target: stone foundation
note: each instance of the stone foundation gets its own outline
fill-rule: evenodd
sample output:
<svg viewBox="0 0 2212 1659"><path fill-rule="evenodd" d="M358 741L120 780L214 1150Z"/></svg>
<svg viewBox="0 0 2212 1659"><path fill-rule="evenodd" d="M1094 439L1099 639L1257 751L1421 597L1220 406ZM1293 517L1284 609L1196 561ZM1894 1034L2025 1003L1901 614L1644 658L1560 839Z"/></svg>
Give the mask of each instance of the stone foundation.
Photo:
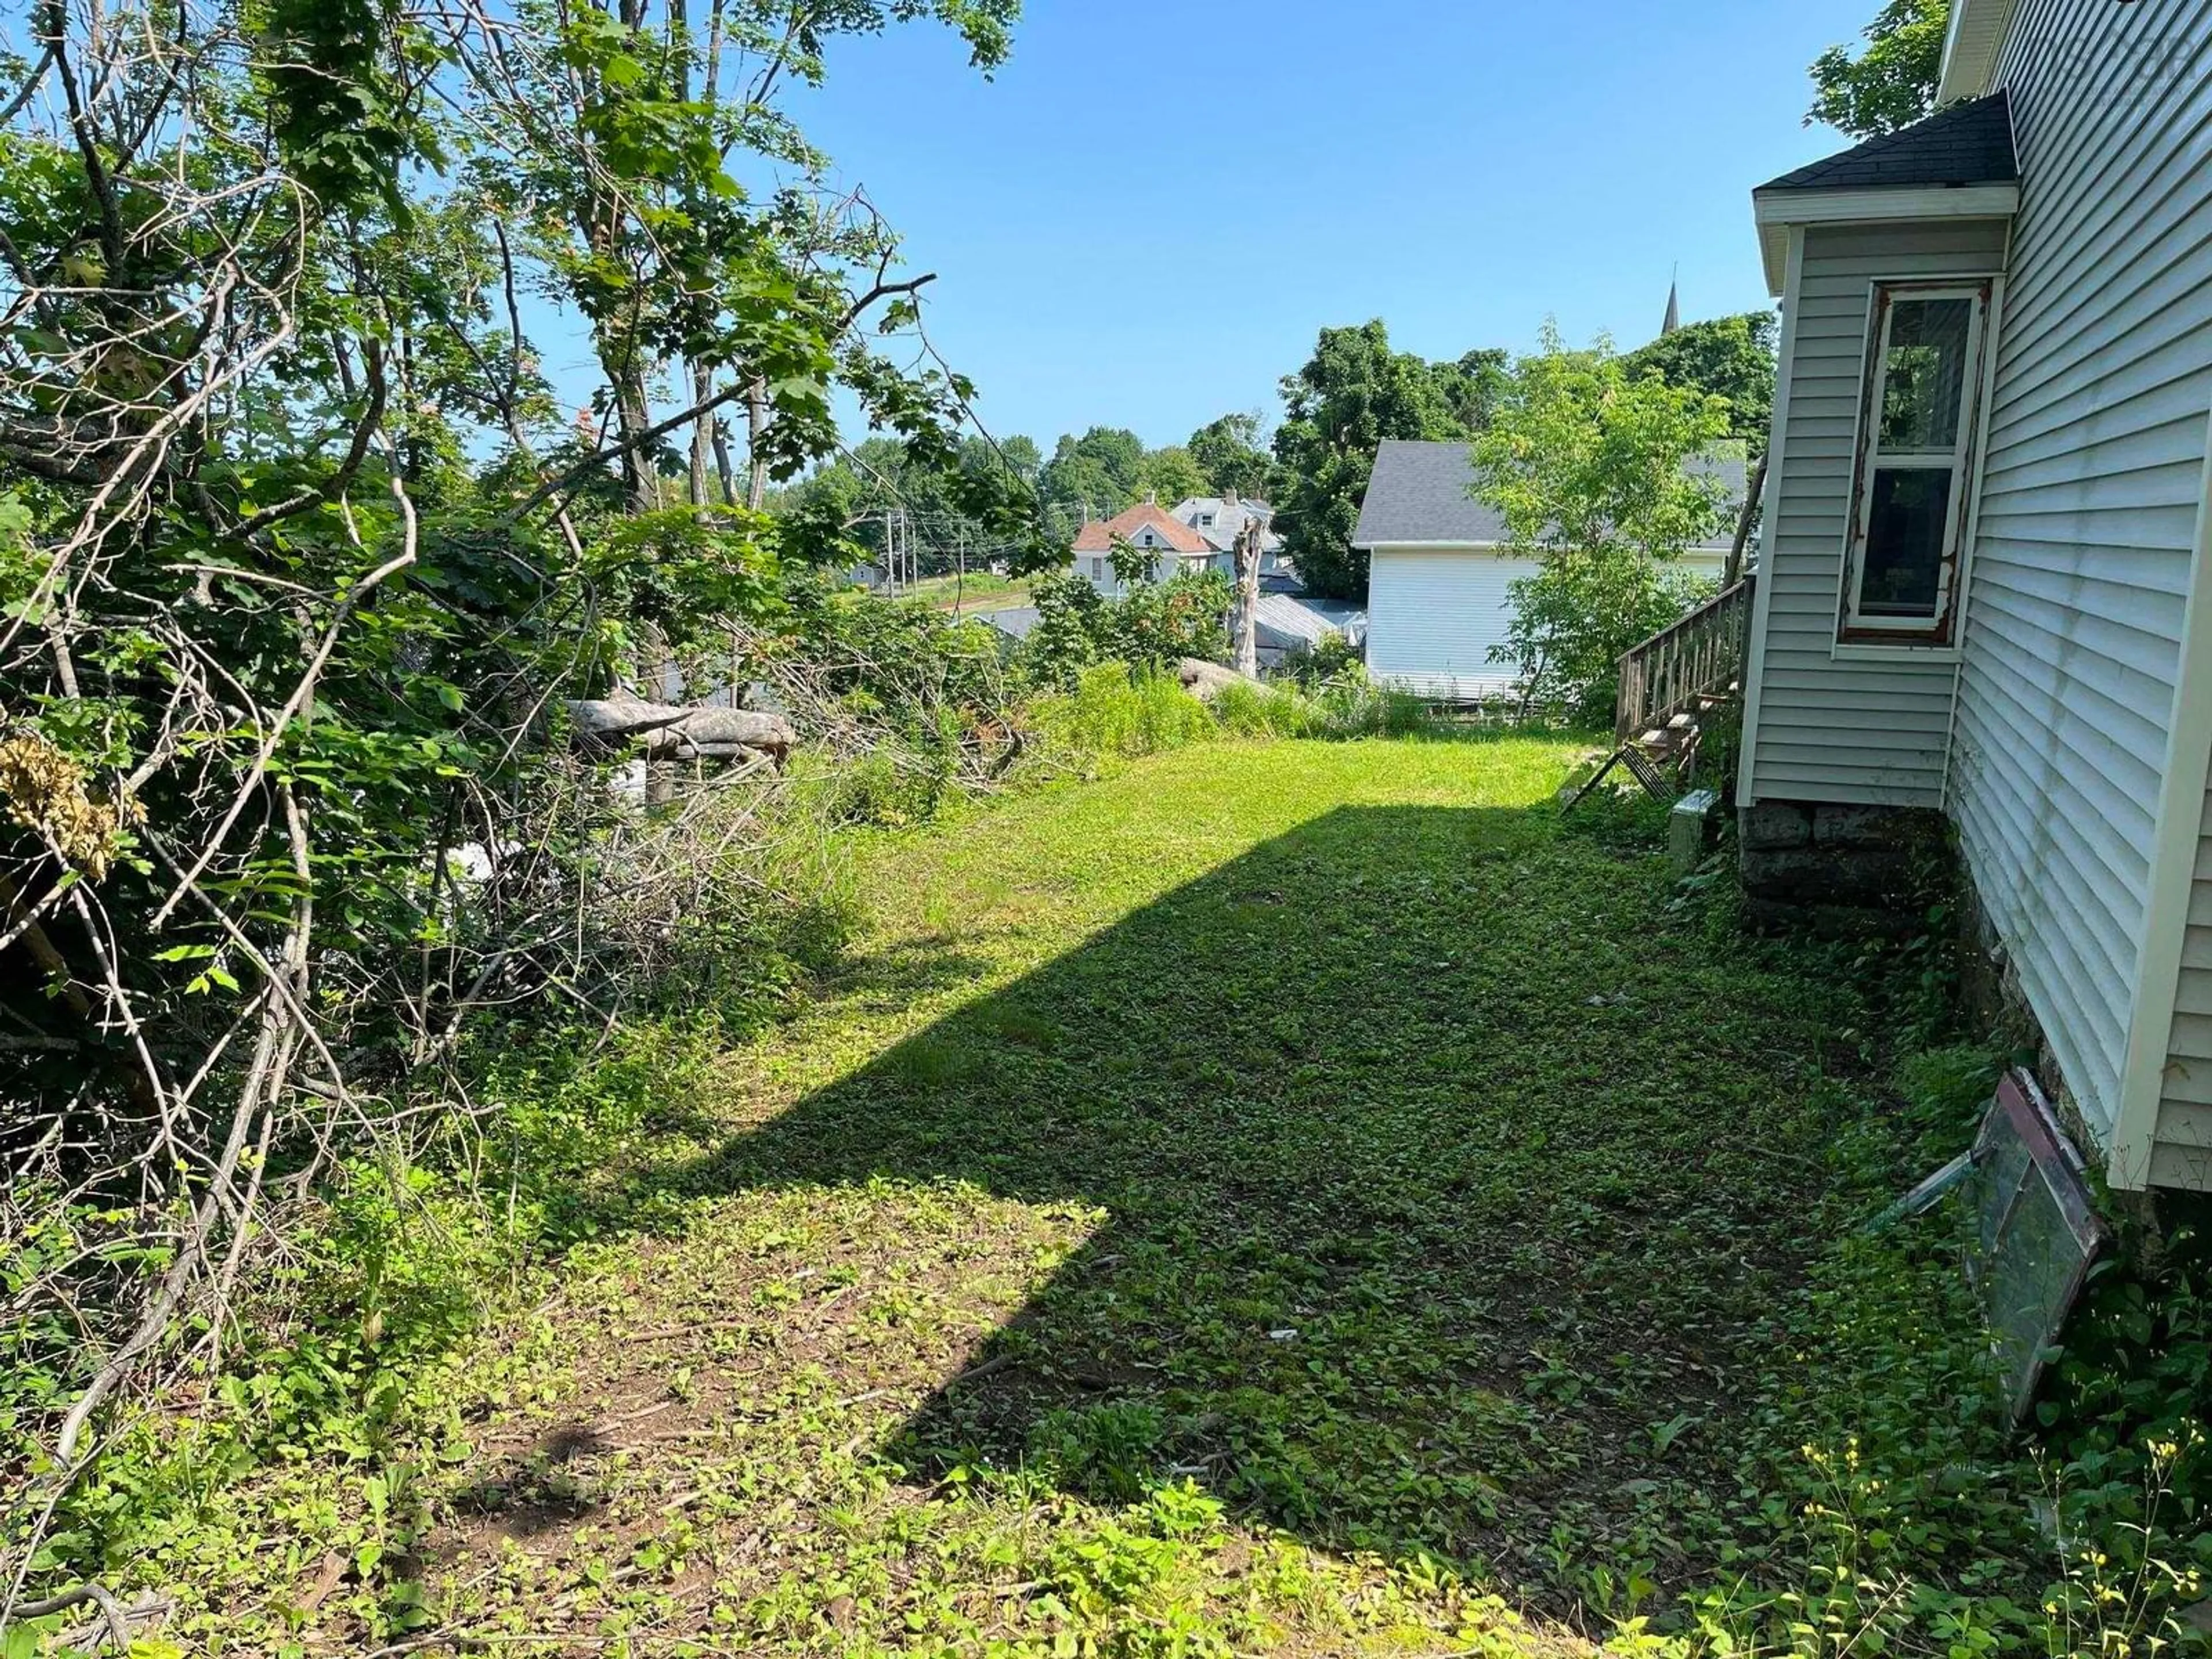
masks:
<svg viewBox="0 0 2212 1659"><path fill-rule="evenodd" d="M2018 969L1955 854L1948 821L1934 811L1764 801L1737 814L1738 845L1745 918L1751 925L1775 931L1809 931L1827 937L1911 936L1926 932L1932 904L1948 904L1955 933L1948 941L1964 1027L1993 1051L2011 1054L2027 1065L2075 1146L2096 1164L2103 1158L2028 1001ZM2115 1250L2142 1269L2154 1270L2169 1241L2185 1227L2212 1234L2212 1194L2162 1189L2149 1193L2110 1192L2103 1201L2108 1217L2124 1222Z"/></svg>
<svg viewBox="0 0 2212 1659"><path fill-rule="evenodd" d="M1941 814L1925 810L1766 800L1739 812L1740 872L1747 915L1754 924L1782 929L1807 928L1823 933L1910 933L1923 925L1929 898L1948 889L1952 878L1948 827Z"/></svg>

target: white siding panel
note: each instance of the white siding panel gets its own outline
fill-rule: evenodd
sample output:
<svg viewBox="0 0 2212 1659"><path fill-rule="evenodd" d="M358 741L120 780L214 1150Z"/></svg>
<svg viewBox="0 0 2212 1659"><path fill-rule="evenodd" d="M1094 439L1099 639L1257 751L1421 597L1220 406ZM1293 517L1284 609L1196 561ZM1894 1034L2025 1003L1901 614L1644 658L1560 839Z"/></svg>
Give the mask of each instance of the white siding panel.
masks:
<svg viewBox="0 0 2212 1659"><path fill-rule="evenodd" d="M2155 1147L2150 1167L2150 1182L2154 1185L2198 1190L2212 1190L2212 1150L2192 1147L2170 1141L2161 1137Z"/></svg>
<svg viewBox="0 0 2212 1659"><path fill-rule="evenodd" d="M1506 558L1485 551L1377 549L1371 554L1367 664L1373 677L1433 697L1473 699L1504 694L1513 684L1514 667L1490 660L1490 648L1504 641L1512 615L1510 584L1537 570L1535 561Z"/></svg>
<svg viewBox="0 0 2212 1659"><path fill-rule="evenodd" d="M2022 210L2015 221L1966 625L1951 795L1969 868L2085 1118L2101 1139L2112 1133L2128 1036L2202 486L2207 413L2212 406L2212 0L2022 0L1996 78L2010 92L2023 173ZM2172 1114L2212 1103L2212 890L2200 884L2205 927L2191 931L2166 1090ZM2204 1154L2172 1144L2162 1121L2152 1178L2203 1180Z"/></svg>
<svg viewBox="0 0 2212 1659"><path fill-rule="evenodd" d="M1993 273L2003 265L2005 227L1992 221L1813 229L1807 234L1776 501L1761 573L1767 619L1751 774L1753 797L1938 807L1942 803L1957 669L1950 660L1893 661L1835 657L1834 648L1873 283L1876 279Z"/></svg>
<svg viewBox="0 0 2212 1659"><path fill-rule="evenodd" d="M1509 590L1515 580L1536 574L1540 562L1475 548L1415 549L1387 547L1376 548L1370 556L1366 665L1373 677L1425 696L1450 700L1474 700L1505 695L1516 683L1515 665L1491 660L1491 647L1504 643L1515 611ZM1726 556L1716 552L1686 555L1677 568L1709 580L1720 576Z"/></svg>

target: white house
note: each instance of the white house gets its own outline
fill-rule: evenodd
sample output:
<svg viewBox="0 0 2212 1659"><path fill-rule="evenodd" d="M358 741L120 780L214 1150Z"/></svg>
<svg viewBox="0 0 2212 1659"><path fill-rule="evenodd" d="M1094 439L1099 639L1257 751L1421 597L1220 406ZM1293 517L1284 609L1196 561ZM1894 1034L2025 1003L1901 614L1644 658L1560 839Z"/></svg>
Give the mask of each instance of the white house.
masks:
<svg viewBox="0 0 2212 1659"><path fill-rule="evenodd" d="M1248 524L1256 520L1261 528L1261 574L1273 574L1283 568L1283 540L1271 531L1272 511L1266 504L1229 497L1186 499L1170 512L1149 499L1109 520L1087 522L1079 529L1072 550L1075 569L1110 597L1123 592L1113 572L1112 550L1116 540L1156 553L1152 580L1162 582L1183 571L1210 570L1233 576L1235 541Z"/></svg>
<svg viewBox="0 0 2212 1659"><path fill-rule="evenodd" d="M1474 498L1474 472L1468 443L1387 441L1381 445L1352 544L1370 555L1366 662L1373 677L1441 700L1475 702L1507 695L1517 678L1512 664L1492 660L1492 649L1504 641L1514 612L1509 588L1516 580L1536 574L1538 560L1507 554L1505 527L1496 510ZM1718 579L1732 539L1725 536L1686 552L1680 567L1689 574ZM1746 487L1741 459L1710 463L1739 503Z"/></svg>
<svg viewBox="0 0 2212 1659"><path fill-rule="evenodd" d="M1164 582L1185 568L1206 568L1223 555L1198 531L1148 499L1108 520L1086 522L1079 530L1072 547L1075 570L1109 596L1119 596L1124 590L1113 568L1113 551L1118 541L1152 554L1152 580Z"/></svg>
<svg viewBox="0 0 2212 1659"><path fill-rule="evenodd" d="M1929 809L1952 823L1994 954L2047 1042L2047 1064L2117 1188L2212 1187L2212 601L2208 425L2212 406L2212 106L2204 72L2212 0L1954 0L1937 116L1765 185L1753 195L1771 283L1784 306L1762 552L1751 627L1739 796L1747 886L1832 868L1840 879L1879 870L1878 809Z"/></svg>
<svg viewBox="0 0 2212 1659"><path fill-rule="evenodd" d="M1225 496L1187 498L1176 507L1172 514L1180 521L1199 532L1220 556L1211 567L1233 574L1233 551L1237 538L1247 524L1257 520L1261 528L1261 571L1263 575L1277 574L1285 569L1283 538L1272 530L1273 510L1267 503L1243 499L1232 492Z"/></svg>

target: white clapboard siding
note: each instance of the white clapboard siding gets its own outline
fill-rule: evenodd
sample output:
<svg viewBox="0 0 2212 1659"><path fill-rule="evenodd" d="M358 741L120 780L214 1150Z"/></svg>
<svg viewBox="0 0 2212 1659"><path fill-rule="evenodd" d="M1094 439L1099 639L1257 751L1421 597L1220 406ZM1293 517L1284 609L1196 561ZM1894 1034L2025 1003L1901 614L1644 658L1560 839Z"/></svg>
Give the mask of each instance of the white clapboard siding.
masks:
<svg viewBox="0 0 2212 1659"><path fill-rule="evenodd" d="M1875 660L1834 654L1873 283L1878 279L1991 274L2002 269L2005 231L2000 221L1812 228L1807 233L1772 519L1760 572L1767 616L1750 777L1752 798L1937 807L1942 805L1957 664L1938 653L1922 660Z"/></svg>
<svg viewBox="0 0 2212 1659"><path fill-rule="evenodd" d="M2022 0L1997 76L2010 92L2024 186L2010 256L1965 635L1950 791L1968 867L2082 1113L2101 1139L2117 1115L2202 485L2208 410L2212 410L2212 0ZM2204 1186L2212 1158L2189 1142L2212 1122L2212 880L2197 888L2208 928L2192 931L2174 1035L2152 1179Z"/></svg>
<svg viewBox="0 0 2212 1659"><path fill-rule="evenodd" d="M1475 700L1507 692L1516 677L1512 664L1491 661L1490 648L1504 641L1513 614L1509 585L1537 571L1537 562L1474 550L1402 550L1378 548L1370 556L1367 668L1373 678L1426 696L1451 700Z"/></svg>
<svg viewBox="0 0 2212 1659"><path fill-rule="evenodd" d="M1371 552L1366 660L1370 677L1423 696L1451 701L1476 701L1505 695L1516 684L1517 671L1514 664L1491 660L1492 647L1504 642L1514 613L1510 585L1538 572L1539 562L1476 548L1406 548L1379 546ZM1725 555L1696 551L1681 558L1678 568L1708 580L1719 577Z"/></svg>
<svg viewBox="0 0 2212 1659"><path fill-rule="evenodd" d="M2154 1183L2212 1189L2212 794L2209 794L2200 819L2198 847L2167 1060L2151 1158L2151 1179Z"/></svg>

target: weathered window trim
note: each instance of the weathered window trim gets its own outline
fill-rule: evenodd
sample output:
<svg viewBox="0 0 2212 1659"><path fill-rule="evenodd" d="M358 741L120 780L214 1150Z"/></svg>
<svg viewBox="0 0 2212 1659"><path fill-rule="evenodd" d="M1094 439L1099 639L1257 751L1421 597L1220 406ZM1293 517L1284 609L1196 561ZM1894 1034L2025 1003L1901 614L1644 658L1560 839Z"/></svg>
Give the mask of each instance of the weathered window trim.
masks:
<svg viewBox="0 0 2212 1659"><path fill-rule="evenodd" d="M1834 653L1838 658L1864 656L1887 660L1901 652L1911 660L1942 660L1957 653L1966 582L1967 557L1980 495L1978 471L1998 277L1878 278L1871 286L1866 352L1854 447L1854 471L1844 543ZM1887 385L1890 333L1896 302L1899 300L1966 299L1972 304L1969 353L1962 375L1958 435L1947 468L1931 465L1927 471L1948 470L1952 477L1935 614L1927 620L1863 617L1860 608L1872 501L1881 465L1881 416Z"/></svg>
<svg viewBox="0 0 2212 1659"><path fill-rule="evenodd" d="M1839 639L1831 648L1830 659L1844 662L1939 664L1960 660L1964 653L1958 643L1936 644L1856 643Z"/></svg>

